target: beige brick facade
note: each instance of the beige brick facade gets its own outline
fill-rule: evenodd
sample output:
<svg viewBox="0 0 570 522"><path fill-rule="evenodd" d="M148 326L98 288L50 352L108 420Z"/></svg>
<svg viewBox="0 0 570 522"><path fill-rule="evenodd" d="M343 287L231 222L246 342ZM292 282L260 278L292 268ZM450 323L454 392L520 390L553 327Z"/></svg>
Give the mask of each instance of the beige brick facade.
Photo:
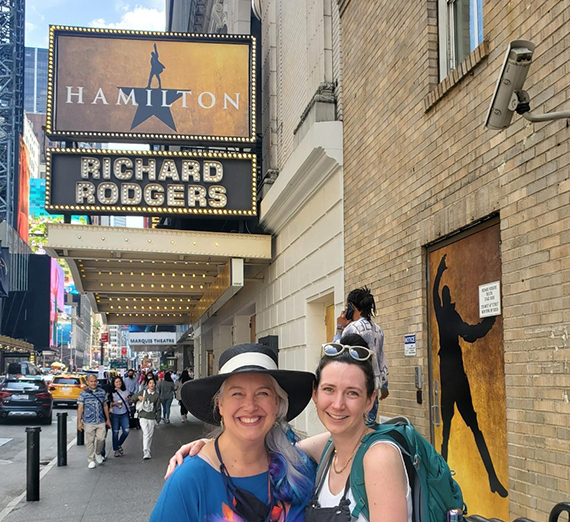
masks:
<svg viewBox="0 0 570 522"><path fill-rule="evenodd" d="M321 344L327 340L326 312L335 306L340 309L344 299L343 244L342 109L341 99L340 18L335 0L263 0L256 3L261 18L260 55L261 72L258 88L261 98L261 177L259 219L261 229L273 238L272 260L268 266L260 264L247 273L244 287L228 302L195 329L196 376L204 376L213 357L215 372L219 355L230 345L272 336L278 339L281 367L314 371L320 356ZM322 427L312 407L295 420L295 427L302 432L312 434L322 431ZM216 4L226 16L223 20L230 32L237 32L233 20L245 1L220 0Z"/></svg>
<svg viewBox="0 0 570 522"><path fill-rule="evenodd" d="M382 404L383 415L408 415L423 434L430 435L429 400L418 406L413 385L414 365L421 365L428 376L428 362L426 246L496 214L500 218L510 516L544 520L554 503L570 500L570 157L568 144L570 129L567 120L532 124L515 114L511 127L499 133L482 127L508 42L515 39L529 39L538 44L525 86L537 113L570 109L570 0L513 0L506 2L483 0L484 42L447 78L438 85L437 40L437 1L347 0L340 2L343 57L345 256L345 288L368 283L377 297L379 320L386 334L385 348L390 365L390 398ZM418 334L418 357L404 357L401 338L412 331Z"/></svg>

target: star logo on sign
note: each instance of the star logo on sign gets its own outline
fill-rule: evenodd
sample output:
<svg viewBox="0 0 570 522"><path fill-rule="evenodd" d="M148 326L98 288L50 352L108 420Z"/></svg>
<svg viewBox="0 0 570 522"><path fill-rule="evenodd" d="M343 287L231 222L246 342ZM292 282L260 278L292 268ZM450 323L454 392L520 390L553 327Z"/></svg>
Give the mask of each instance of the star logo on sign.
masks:
<svg viewBox="0 0 570 522"><path fill-rule="evenodd" d="M170 107L175 102L182 97L183 91L174 89L154 89L121 87L120 89L129 97L134 90L134 98L138 107L131 125L131 130L153 116L157 117L161 121L173 130L177 131L173 118Z"/></svg>
<svg viewBox="0 0 570 522"><path fill-rule="evenodd" d="M133 94L135 103L138 107L131 125L131 130L139 125L151 117L154 116L176 132L176 126L174 122L170 108L175 101L182 97L184 90L172 89L162 89L161 75L165 68L164 64L159 61L158 44L154 43L150 61L150 71L147 86L146 88L130 87L121 87L120 90L129 97ZM151 89L153 78L157 78L158 88Z"/></svg>

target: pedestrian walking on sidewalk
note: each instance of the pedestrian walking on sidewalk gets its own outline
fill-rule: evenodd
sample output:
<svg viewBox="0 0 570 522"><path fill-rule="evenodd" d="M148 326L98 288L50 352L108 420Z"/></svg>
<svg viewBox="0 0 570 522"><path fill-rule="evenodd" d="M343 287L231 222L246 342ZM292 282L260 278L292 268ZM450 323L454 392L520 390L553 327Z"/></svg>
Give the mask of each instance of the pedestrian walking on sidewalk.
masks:
<svg viewBox="0 0 570 522"><path fill-rule="evenodd" d="M99 378L99 385L105 392L107 397L106 402L110 413L111 405L111 394L114 388L110 375L106 375L104 379ZM107 460L106 451L106 445L107 433L111 427L106 427L105 440L102 447L101 454L104 462Z"/></svg>
<svg viewBox="0 0 570 522"><path fill-rule="evenodd" d="M159 392L162 409L162 418L165 424L170 423L170 414L171 406L174 396L174 390L175 386L170 372L165 372L164 379L159 381L157 387L157 391Z"/></svg>
<svg viewBox="0 0 570 522"><path fill-rule="evenodd" d="M122 456L124 452L122 446L129 434L129 406L128 401L129 393L126 389L125 383L121 377L117 376L114 380L114 389L111 393L111 411L112 439L114 454L115 458Z"/></svg>
<svg viewBox="0 0 570 522"><path fill-rule="evenodd" d="M124 380L125 386L128 393L129 397L137 393L139 386L138 379L133 368L132 368L127 371L127 374Z"/></svg>
<svg viewBox="0 0 570 522"><path fill-rule="evenodd" d="M148 385L148 380L151 379L155 380L155 384L159 383L158 382L158 376L155 376L152 371L148 371L145 375L139 387L138 394L142 393L142 391L147 389Z"/></svg>
<svg viewBox="0 0 570 522"><path fill-rule="evenodd" d="M131 402L136 405L141 426L143 451L143 459L151 459L151 448L154 431L160 420L160 396L156 388L156 382L153 377L149 377L147 381L147 388L139 392L139 394L132 397Z"/></svg>
<svg viewBox="0 0 570 522"><path fill-rule="evenodd" d="M180 407L180 412L183 424L187 421L187 415L188 411L181 399L181 390L182 386L186 381L190 380L189 372L185 369L182 373L180 377L177 381L175 385L175 396L179 403Z"/></svg>
<svg viewBox="0 0 570 522"><path fill-rule="evenodd" d="M88 388L81 392L78 399L77 422L77 429L84 432L88 455L88 468L95 468L97 464L103 464L103 457L101 453L105 440L107 428L111 427L106 393L98 384L97 375L89 375L87 379Z"/></svg>

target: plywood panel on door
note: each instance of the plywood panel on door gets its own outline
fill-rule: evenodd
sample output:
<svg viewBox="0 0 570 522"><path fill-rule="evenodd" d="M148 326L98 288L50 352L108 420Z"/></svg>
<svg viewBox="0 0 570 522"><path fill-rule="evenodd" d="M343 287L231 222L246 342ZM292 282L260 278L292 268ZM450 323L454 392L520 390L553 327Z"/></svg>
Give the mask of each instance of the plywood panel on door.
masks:
<svg viewBox="0 0 570 522"><path fill-rule="evenodd" d="M434 426L435 446L448 462L462 488L469 513L508 520L508 473L506 443L506 412L502 315L480 318L479 285L501 281L500 240L499 222L491 223L430 248L428 254L429 310L431 367L432 419Z"/></svg>

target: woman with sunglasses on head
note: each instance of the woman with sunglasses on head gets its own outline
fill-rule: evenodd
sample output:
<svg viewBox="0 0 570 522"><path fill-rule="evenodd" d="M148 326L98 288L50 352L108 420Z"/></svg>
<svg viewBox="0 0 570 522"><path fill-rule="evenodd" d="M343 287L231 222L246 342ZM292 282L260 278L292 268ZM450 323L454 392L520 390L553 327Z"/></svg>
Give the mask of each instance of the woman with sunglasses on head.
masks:
<svg viewBox="0 0 570 522"><path fill-rule="evenodd" d="M195 417L208 424L222 426L218 435L204 445L196 456L189 457L174 472L165 485L150 518L150 522L170 521L174 512L178 521L205 522L227 521L242 522L303 522L305 508L311 497L314 481L315 464L294 445L297 439L287 422L304 410L311 397L314 375L308 372L279 370L277 350L261 344L243 344L227 349L220 357L218 375L187 381L181 389L182 401Z"/></svg>
<svg viewBox="0 0 570 522"><path fill-rule="evenodd" d="M331 461L320 463L326 469L321 483L316 485L314 494L305 513L305 522L365 522L364 514L352 517L355 501L350 486L350 476L353 460L364 438L375 429L367 424L367 416L373 404L376 393L374 386L373 354L362 337L356 334L348 334L336 342L323 345L323 355L318 366L312 395L319 418L331 436L335 449ZM386 441L380 441L371 445L364 456L363 465L368 504L369 522L411 522L412 512L411 492L401 452L396 445ZM298 442L297 446L317 462L322 458L328 436L318 435ZM183 446L171 460L167 476L184 455L194 453L205 443L201 440Z"/></svg>
<svg viewBox="0 0 570 522"><path fill-rule="evenodd" d="M348 334L340 339L340 343L330 343L323 346L323 356L317 368L313 397L319 418L331 435L334 451L329 461L319 463L325 470L320 483L316 484L313 498L306 512L306 522L331 521L351 521L364 522L366 517L360 512L356 518L351 515L356 504L354 496L350 488L350 476L353 460L365 437L374 431L374 426L367 424L368 416L376 398L373 354L362 337L356 334ZM368 504L369 522L411 522L412 512L411 492L401 450L394 444L387 441L377 441L371 445L364 455L363 464L365 486Z"/></svg>

